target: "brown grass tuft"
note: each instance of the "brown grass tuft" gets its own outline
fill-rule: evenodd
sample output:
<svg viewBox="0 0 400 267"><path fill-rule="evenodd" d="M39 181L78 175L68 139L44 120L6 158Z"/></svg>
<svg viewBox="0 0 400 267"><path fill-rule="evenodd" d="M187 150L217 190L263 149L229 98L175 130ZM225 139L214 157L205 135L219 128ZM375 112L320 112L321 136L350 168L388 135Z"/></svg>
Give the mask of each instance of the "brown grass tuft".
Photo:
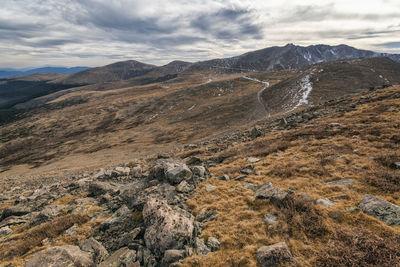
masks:
<svg viewBox="0 0 400 267"><path fill-rule="evenodd" d="M17 235L11 242L0 244L0 260L8 260L14 258L12 257L21 256L26 253L31 249L39 245L43 239L48 238L55 238L76 223L78 224L82 224L88 221L89 217L86 215L78 213L74 213L63 216L57 218L52 221L32 228L27 231Z"/></svg>

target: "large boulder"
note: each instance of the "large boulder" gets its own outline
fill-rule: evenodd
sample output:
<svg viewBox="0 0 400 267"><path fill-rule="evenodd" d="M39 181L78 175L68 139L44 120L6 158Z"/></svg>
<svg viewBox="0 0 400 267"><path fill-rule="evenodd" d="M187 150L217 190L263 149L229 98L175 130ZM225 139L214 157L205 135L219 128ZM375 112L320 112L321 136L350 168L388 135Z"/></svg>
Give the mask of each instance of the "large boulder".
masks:
<svg viewBox="0 0 400 267"><path fill-rule="evenodd" d="M257 252L256 257L261 267L272 267L277 265L282 262L289 261L292 259L292 255L286 243L285 242L281 242L268 246L264 246L258 249Z"/></svg>
<svg viewBox="0 0 400 267"><path fill-rule="evenodd" d="M151 250L158 256L161 256L167 249L181 249L192 240L194 227L194 217L187 217L183 211L175 211L164 201L152 198L147 201L143 209L143 217L146 227L147 227L144 235L144 239L147 247Z"/></svg>
<svg viewBox="0 0 400 267"><path fill-rule="evenodd" d="M182 181L190 179L192 176L192 172L185 163L180 160L176 159L161 159L156 161L155 165L150 169L149 178L152 179L157 179L160 181L166 181L173 185L178 184Z"/></svg>
<svg viewBox="0 0 400 267"><path fill-rule="evenodd" d="M400 206L394 204L382 199L376 197L372 195L366 194L368 195L364 195L359 205L360 209L367 214L379 219L389 225L400 225Z"/></svg>
<svg viewBox="0 0 400 267"><path fill-rule="evenodd" d="M121 195L126 205L132 209L138 210L142 210L144 205L149 198L155 198L169 202L173 200L177 193L175 187L169 184L165 183L160 184L146 188L145 189L145 185L140 182L136 182L125 186L126 188Z"/></svg>
<svg viewBox="0 0 400 267"><path fill-rule="evenodd" d="M95 266L90 253L81 251L78 246L66 245L64 246L59 246L51 247L47 249L40 251L36 253L26 262L25 267L50 267L69 266L84 267Z"/></svg>
<svg viewBox="0 0 400 267"><path fill-rule="evenodd" d="M281 189L274 187L272 183L268 182L266 182L255 192L254 197L260 199L269 199L273 204L278 206L282 204L282 201L286 198L287 194L287 192L281 190Z"/></svg>

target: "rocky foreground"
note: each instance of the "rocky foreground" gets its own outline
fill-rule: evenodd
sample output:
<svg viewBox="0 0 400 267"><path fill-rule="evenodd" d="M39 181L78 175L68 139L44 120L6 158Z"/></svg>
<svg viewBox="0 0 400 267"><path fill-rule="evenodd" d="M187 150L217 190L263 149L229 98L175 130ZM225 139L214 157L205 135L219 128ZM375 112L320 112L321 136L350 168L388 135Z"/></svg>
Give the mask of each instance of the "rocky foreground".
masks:
<svg viewBox="0 0 400 267"><path fill-rule="evenodd" d="M280 118L261 123L249 131L234 133L221 138L187 146L182 150L169 155L160 155L135 163L75 175L44 183L40 186L35 183L11 187L1 195L0 214L0 266L255 266L400 266L400 185L399 181L400 165L399 145L400 139L400 87L392 87L318 106Z"/></svg>

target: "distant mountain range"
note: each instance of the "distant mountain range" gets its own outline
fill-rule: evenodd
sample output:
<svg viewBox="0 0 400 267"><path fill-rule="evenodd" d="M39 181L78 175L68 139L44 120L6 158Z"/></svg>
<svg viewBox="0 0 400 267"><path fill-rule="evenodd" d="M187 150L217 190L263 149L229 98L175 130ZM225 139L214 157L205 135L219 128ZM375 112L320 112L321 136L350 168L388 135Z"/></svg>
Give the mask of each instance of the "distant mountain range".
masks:
<svg viewBox="0 0 400 267"><path fill-rule="evenodd" d="M106 66L88 69L84 71L76 73L59 81L65 84L91 84L133 79L140 84L171 79L183 74L208 73L214 74L227 73L256 72L264 72L277 71L285 69L303 68L316 63L320 63L346 59L361 58L366 58L387 57L396 62L400 62L400 55L396 54L381 53L365 50L358 49L345 45L330 46L328 45L315 45L304 47L290 44L280 47L276 46L250 52L235 57L202 61L194 63L179 61L175 61L163 66L159 66L151 65L132 60L114 63Z"/></svg>
<svg viewBox="0 0 400 267"><path fill-rule="evenodd" d="M332 46L326 45L313 45L305 47L288 44L286 46L280 47L275 46L246 53L235 57L220 59L216 59L195 63L189 68L193 71L208 71L213 69L225 72L244 72L259 71L263 72L283 70L283 69L302 68L317 63L327 62L344 59L361 58L386 57L400 63L400 55L396 54L379 53L371 51L358 49L345 45Z"/></svg>
<svg viewBox="0 0 400 267"><path fill-rule="evenodd" d="M35 74L46 74L50 73L59 74L71 74L83 71L89 68L90 67L69 67L71 68L63 67L45 67L41 68L38 68L27 70L3 69L0 69L0 78L14 77L17 76L25 76Z"/></svg>

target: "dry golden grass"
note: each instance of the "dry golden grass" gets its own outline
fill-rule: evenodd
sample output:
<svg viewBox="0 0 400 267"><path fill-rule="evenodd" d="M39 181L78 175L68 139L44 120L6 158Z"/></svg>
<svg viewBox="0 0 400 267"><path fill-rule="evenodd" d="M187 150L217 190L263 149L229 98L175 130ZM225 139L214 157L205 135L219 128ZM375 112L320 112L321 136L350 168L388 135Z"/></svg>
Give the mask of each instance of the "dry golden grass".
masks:
<svg viewBox="0 0 400 267"><path fill-rule="evenodd" d="M75 224L82 224L88 221L90 219L86 214L74 213L55 218L53 221L36 226L24 232L10 236L10 241L6 243L0 244L0 259L1 261L14 259L12 258L16 257L21 257L30 250L40 245L42 240L46 238L54 238L58 236L66 230Z"/></svg>
<svg viewBox="0 0 400 267"><path fill-rule="evenodd" d="M394 87L376 92L369 102L358 106L355 111L333 113L327 118L316 119L311 127L303 127L287 131L283 135L279 132L272 132L265 136L244 144L240 144L221 152L224 162L211 170L214 178L227 173L232 177L240 176L240 170L248 165L247 156L257 155L261 160L253 165L259 175L249 175L243 180L260 186L267 181L284 190L290 187L296 189L295 194L285 200L280 207L273 206L266 200L255 200L253 196L254 192L243 187L239 181L220 181L213 178L206 182L215 185L217 189L211 192L206 192L201 184L197 189L197 193L188 202L196 214L204 208L219 210L217 220L206 223L202 236L206 239L211 235L221 240L221 249L205 256L196 255L185 260L185 266L256 266L255 252L259 247L282 241L287 243L295 257L293 266L400 266L400 226L391 227L378 220L359 211L346 210L347 207L357 207L364 194L373 194L400 206L400 193L398 189L398 176L400 171L392 168L392 163L398 160L399 143L397 139L397 134L400 124L400 87ZM306 200L305 193L314 199L327 198L334 200L335 205L328 209ZM355 182L349 186L325 185L325 182L343 178L352 178ZM278 218L278 223L271 226L266 225L261 218L268 213L275 214ZM342 125L332 127L331 123L339 123ZM285 144L282 149L276 149L280 144Z"/></svg>

